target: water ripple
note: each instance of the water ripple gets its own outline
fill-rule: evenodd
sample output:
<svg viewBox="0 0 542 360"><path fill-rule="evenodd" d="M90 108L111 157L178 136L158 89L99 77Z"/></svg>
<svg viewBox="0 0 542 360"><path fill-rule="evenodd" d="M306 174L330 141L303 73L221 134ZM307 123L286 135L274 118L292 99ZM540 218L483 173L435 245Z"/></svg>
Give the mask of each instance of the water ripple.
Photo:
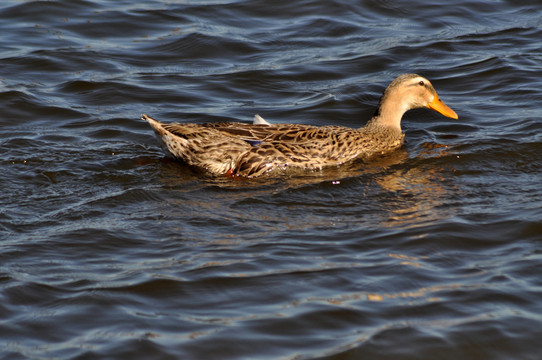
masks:
<svg viewBox="0 0 542 360"><path fill-rule="evenodd" d="M9 0L0 5L1 55L0 80L0 147L3 190L0 194L0 347L5 358L131 358L388 359L432 358L447 359L538 359L541 322L540 241L542 212L540 189L542 138L540 66L541 7L537 1L444 1L420 2L372 1L285 2L213 0L180 2L76 0L69 3ZM380 159L311 173L289 173L254 181L211 177L165 157L140 114L145 112L167 122L250 121L257 112L269 121L360 127L371 117L385 86L397 75L415 71L431 79L442 99L460 115L457 121L423 109L406 113L402 125L407 137L403 149Z"/></svg>

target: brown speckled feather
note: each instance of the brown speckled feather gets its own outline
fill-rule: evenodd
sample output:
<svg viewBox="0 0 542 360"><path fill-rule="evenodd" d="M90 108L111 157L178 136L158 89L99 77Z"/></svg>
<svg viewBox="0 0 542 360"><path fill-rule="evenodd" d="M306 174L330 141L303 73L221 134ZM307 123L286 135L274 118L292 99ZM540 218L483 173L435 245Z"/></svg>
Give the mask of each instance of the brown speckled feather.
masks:
<svg viewBox="0 0 542 360"><path fill-rule="evenodd" d="M403 142L404 134L390 131L371 131L371 128L354 129L334 126L318 127L303 125L280 124L274 125L257 125L237 123L185 124L164 124L144 115L145 120L149 121L161 139L166 152L173 157L181 160L190 165L205 169L215 174L223 174L229 172L240 176L253 177L262 175L272 170L291 167L306 169L320 169L325 166L336 165L361 157L366 157L387 152L399 148Z"/></svg>
<svg viewBox="0 0 542 360"><path fill-rule="evenodd" d="M215 175L225 174L252 177L260 176L274 170L291 168L308 169L320 169L326 166L336 166L354 159L371 157L395 150L403 145L404 135L400 128L400 121L403 113L412 108L426 106L442 113L447 116L457 118L456 114L441 102L429 81L416 74L403 75L392 82L384 94L376 114L367 125L359 129L336 126L319 127L307 125L285 124L270 124L258 117L258 124L234 123L182 124L176 123L164 124L146 115L142 116L153 128L167 154L181 160L189 165L204 169Z"/></svg>

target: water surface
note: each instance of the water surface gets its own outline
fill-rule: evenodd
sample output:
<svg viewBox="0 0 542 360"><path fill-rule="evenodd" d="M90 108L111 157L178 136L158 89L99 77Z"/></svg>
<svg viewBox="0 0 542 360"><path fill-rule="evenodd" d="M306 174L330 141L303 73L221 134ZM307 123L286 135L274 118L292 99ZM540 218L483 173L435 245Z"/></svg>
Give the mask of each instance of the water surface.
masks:
<svg viewBox="0 0 542 360"><path fill-rule="evenodd" d="M0 201L0 355L6 359L123 359L538 359L542 349L542 282L540 277L542 228L542 89L542 5L533 1L340 1L175 1L7 1L0 6L0 142L2 185ZM142 112L166 122L250 121L257 112L269 121L359 127L371 117L383 89L396 75L414 72L428 77L444 101L460 115L457 121L427 110L410 111L402 120L407 142L402 150L368 164L318 172L240 181L206 176L165 158L148 125L139 119Z"/></svg>

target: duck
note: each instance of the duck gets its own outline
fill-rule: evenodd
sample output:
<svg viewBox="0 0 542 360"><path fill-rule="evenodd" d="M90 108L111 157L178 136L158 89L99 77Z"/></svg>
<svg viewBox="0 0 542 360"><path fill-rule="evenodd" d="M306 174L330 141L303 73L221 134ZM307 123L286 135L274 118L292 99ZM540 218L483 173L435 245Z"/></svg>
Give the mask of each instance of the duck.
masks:
<svg viewBox="0 0 542 360"><path fill-rule="evenodd" d="M403 146L405 136L401 128L401 119L408 110L419 108L429 108L449 118L458 119L458 115L441 100L430 81L418 74L404 74L395 78L384 91L373 117L361 128L353 128L334 125L320 126L297 124L270 123L257 114L252 123L232 122L198 123L163 123L145 114L140 117L149 123L157 137L166 155L212 175L252 178L290 169L299 169L309 171L315 171L331 166L339 166L357 159L367 160L396 150Z"/></svg>

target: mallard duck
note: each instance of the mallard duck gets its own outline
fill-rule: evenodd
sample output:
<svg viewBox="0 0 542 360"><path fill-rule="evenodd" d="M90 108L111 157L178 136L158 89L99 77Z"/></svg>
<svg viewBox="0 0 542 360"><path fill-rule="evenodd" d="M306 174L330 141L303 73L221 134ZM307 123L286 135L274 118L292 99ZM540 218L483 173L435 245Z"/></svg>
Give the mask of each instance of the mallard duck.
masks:
<svg viewBox="0 0 542 360"><path fill-rule="evenodd" d="M142 119L148 121L158 137L166 154L187 164L205 170L214 175L257 177L278 169L296 168L314 170L329 166L337 166L354 159L374 157L400 148L404 141L404 135L401 129L401 118L408 110L426 107L454 119L458 118L457 114L441 101L430 81L416 74L405 74L394 79L384 92L374 115L365 126L358 129L336 126L319 126L291 124L270 124L257 114L253 124L232 122L199 124L162 123L146 115L142 115Z"/></svg>

